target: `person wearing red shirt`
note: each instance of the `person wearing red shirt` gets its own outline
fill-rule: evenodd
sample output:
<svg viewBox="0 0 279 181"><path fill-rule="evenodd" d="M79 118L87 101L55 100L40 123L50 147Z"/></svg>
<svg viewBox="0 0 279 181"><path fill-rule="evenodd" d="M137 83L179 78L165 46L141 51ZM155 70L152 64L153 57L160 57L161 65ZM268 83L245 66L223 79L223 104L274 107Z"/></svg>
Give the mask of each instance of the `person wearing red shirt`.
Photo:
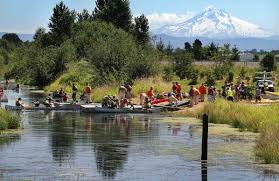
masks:
<svg viewBox="0 0 279 181"><path fill-rule="evenodd" d="M63 102L67 102L68 98L67 94L65 93L63 97Z"/></svg>
<svg viewBox="0 0 279 181"><path fill-rule="evenodd" d="M207 92L206 88L203 83L199 88L200 96L200 101L203 102L204 102L205 96Z"/></svg>
<svg viewBox="0 0 279 181"><path fill-rule="evenodd" d="M147 97L151 100L155 99L154 98L154 94L153 87L150 87L150 89L147 93Z"/></svg>
<svg viewBox="0 0 279 181"><path fill-rule="evenodd" d="M92 90L90 85L89 84L88 82L86 85L85 91L86 99L86 103L91 103L91 92Z"/></svg>

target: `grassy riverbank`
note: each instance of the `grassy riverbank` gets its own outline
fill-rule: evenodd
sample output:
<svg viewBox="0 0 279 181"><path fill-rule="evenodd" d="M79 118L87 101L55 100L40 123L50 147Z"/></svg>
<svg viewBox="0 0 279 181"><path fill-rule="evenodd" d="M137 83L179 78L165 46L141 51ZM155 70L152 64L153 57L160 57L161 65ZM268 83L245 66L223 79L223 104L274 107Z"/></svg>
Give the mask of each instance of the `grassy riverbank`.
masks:
<svg viewBox="0 0 279 181"><path fill-rule="evenodd" d="M19 115L18 115L14 113L12 113L2 109L0 109L0 133L4 131L6 131L12 129L18 129L20 126L20 119Z"/></svg>
<svg viewBox="0 0 279 181"><path fill-rule="evenodd" d="M233 127L238 128L242 131L246 131L259 132L260 136L257 142L256 149L255 147L256 156L264 161L264 163L270 163L279 164L279 114L278 110L279 108L279 104L274 104L271 106L261 106L251 105L244 103L233 103L223 100L218 100L213 103L207 103L200 109L196 112L198 117L200 117L206 112L209 116L209 122L213 123L222 124L228 124Z"/></svg>

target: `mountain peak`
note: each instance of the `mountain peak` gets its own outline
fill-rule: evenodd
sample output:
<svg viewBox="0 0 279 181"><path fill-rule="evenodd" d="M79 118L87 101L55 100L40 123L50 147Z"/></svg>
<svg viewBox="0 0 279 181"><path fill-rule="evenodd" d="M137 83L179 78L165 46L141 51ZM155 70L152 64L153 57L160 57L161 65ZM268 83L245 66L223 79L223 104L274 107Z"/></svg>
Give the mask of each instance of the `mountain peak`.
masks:
<svg viewBox="0 0 279 181"><path fill-rule="evenodd" d="M246 37L244 38L251 37L267 37L272 35L270 32L266 31L258 26L240 19L236 18L232 16L224 10L217 9L215 6L210 6L205 8L201 13L190 19L182 23L178 24L171 25L165 26L159 29L156 33L179 37L196 37L221 38L237 38Z"/></svg>
<svg viewBox="0 0 279 181"><path fill-rule="evenodd" d="M209 6L205 8L204 8L203 12L210 12L219 11L219 9L218 9L213 5L211 5Z"/></svg>

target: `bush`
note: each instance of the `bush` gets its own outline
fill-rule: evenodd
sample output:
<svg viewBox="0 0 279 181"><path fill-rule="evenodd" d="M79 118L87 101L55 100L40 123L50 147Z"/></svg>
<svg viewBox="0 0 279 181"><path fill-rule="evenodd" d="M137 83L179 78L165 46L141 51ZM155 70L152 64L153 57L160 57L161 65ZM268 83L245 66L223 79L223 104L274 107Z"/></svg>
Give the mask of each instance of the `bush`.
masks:
<svg viewBox="0 0 279 181"><path fill-rule="evenodd" d="M165 81L169 81L173 80L174 76L174 73L173 66L169 65L167 66L165 66L163 71L164 75L163 73L163 78Z"/></svg>
<svg viewBox="0 0 279 181"><path fill-rule="evenodd" d="M276 70L277 66L276 67L275 57L274 55L269 53L270 54L268 54L264 57L260 63L261 66L263 70L270 72L271 71Z"/></svg>
<svg viewBox="0 0 279 181"><path fill-rule="evenodd" d="M12 129L16 129L20 127L20 119L19 115L15 114L16 113L11 113L5 110L1 109L0 110L0 130Z"/></svg>
<svg viewBox="0 0 279 181"><path fill-rule="evenodd" d="M208 86L215 86L216 83L214 82L216 81L214 76L210 71L207 76L205 84Z"/></svg>

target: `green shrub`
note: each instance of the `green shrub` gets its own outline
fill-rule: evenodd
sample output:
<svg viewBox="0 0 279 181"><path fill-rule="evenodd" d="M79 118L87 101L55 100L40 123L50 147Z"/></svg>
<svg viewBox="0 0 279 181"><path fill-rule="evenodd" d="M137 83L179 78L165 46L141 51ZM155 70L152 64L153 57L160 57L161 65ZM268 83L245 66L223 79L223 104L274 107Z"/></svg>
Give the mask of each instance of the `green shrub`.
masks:
<svg viewBox="0 0 279 181"><path fill-rule="evenodd" d="M18 115L15 113L11 113L5 110L1 109L0 110L0 130L12 129L16 129L20 127L20 119L19 115Z"/></svg>

